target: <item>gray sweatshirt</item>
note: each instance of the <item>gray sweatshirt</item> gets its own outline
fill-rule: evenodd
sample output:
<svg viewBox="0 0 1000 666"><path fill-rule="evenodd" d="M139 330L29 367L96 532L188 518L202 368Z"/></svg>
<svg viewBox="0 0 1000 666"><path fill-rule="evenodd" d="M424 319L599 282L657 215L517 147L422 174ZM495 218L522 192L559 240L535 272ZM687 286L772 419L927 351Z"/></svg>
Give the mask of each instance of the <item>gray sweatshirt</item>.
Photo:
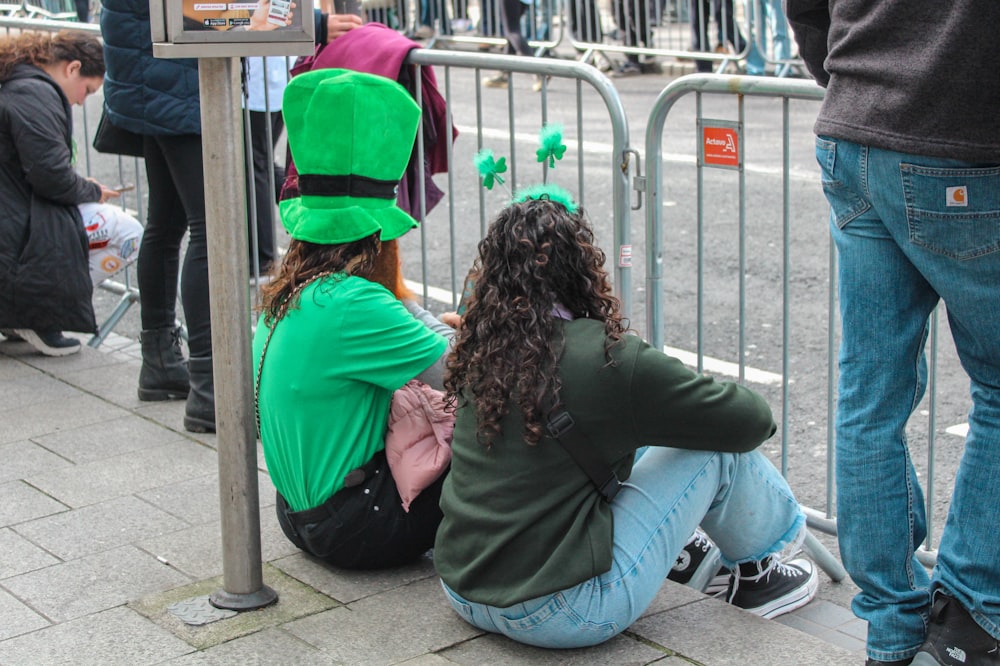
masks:
<svg viewBox="0 0 1000 666"><path fill-rule="evenodd" d="M823 135L900 152L1000 165L1000 50L996 41L1000 18L1000 0L785 0L785 8L802 56L810 72L827 91L814 131Z"/></svg>

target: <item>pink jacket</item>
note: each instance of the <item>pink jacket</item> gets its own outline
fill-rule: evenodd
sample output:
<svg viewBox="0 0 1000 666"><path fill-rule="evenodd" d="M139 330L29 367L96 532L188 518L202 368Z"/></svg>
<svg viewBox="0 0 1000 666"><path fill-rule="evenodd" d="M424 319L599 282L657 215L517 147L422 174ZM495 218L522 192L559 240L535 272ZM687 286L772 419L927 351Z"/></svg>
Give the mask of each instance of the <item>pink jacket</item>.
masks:
<svg viewBox="0 0 1000 666"><path fill-rule="evenodd" d="M386 457L400 496L404 510L408 512L410 504L422 490L435 481L449 466L451 458L451 444L455 418L453 413L445 410L444 394L417 380L412 380L393 394L385 443Z"/></svg>

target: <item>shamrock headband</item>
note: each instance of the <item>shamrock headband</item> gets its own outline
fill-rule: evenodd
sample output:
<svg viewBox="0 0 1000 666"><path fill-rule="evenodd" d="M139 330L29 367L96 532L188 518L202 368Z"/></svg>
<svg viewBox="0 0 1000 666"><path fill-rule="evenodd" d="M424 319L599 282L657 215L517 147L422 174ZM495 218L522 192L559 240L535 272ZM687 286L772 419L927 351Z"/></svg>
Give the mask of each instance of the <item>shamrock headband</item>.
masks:
<svg viewBox="0 0 1000 666"><path fill-rule="evenodd" d="M559 202L571 213L575 213L579 207L566 189L554 184L547 183L547 173L549 168L554 169L557 161L561 160L567 148L562 142L562 126L557 124L543 126L539 136L540 147L536 151L537 162L543 163L543 183L523 188L512 194L512 203L521 203L530 199L548 199ZM503 175L507 171L506 158L501 156L498 160L491 149L481 149L474 158L474 163L481 178L482 185L489 191L497 184L507 187Z"/></svg>

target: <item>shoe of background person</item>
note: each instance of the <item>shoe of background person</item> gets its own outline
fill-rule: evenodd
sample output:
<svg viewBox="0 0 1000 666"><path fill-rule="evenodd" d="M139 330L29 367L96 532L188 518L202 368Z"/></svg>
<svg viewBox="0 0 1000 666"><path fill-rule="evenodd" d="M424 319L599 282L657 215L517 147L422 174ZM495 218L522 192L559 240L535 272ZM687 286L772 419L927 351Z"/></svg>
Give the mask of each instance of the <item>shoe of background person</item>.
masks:
<svg viewBox="0 0 1000 666"><path fill-rule="evenodd" d="M0 329L0 333L9 341L13 342L22 341L23 339L12 329Z"/></svg>
<svg viewBox="0 0 1000 666"><path fill-rule="evenodd" d="M693 587L707 594L716 594L727 589L731 573L728 569L719 564L720 556L719 549L702 530L697 528L678 555L674 565L667 576L668 580Z"/></svg>
<svg viewBox="0 0 1000 666"><path fill-rule="evenodd" d="M507 88L509 84L509 76L507 72L498 72L495 76L488 78L484 81L484 86L492 88Z"/></svg>
<svg viewBox="0 0 1000 666"><path fill-rule="evenodd" d="M139 376L138 397L140 401L162 401L174 399L186 399L190 389L190 379L186 361L180 345L180 327L174 326L156 329L142 330L140 334L142 361Z"/></svg>
<svg viewBox="0 0 1000 666"><path fill-rule="evenodd" d="M632 61L626 61L617 71L613 73L613 77L628 77L638 75L642 73L642 69L640 63Z"/></svg>
<svg viewBox="0 0 1000 666"><path fill-rule="evenodd" d="M1000 641L989 634L973 619L971 615L957 600L938 590L934 596L926 640L911 662L912 666L979 666L1000 665Z"/></svg>
<svg viewBox="0 0 1000 666"><path fill-rule="evenodd" d="M30 329L15 329L14 332L33 347L44 355L56 357L66 356L79 352L81 348L80 340L63 336L61 331L38 331Z"/></svg>
<svg viewBox="0 0 1000 666"><path fill-rule="evenodd" d="M532 88L534 92L539 92L543 89L544 85L551 77L539 75L535 75L533 83Z"/></svg>
<svg viewBox="0 0 1000 666"><path fill-rule="evenodd" d="M731 578L726 598L729 603L765 618L772 618L792 611L803 606L813 599L818 589L818 576L813 563L806 559L797 559L784 564L770 556L760 561L741 564Z"/></svg>

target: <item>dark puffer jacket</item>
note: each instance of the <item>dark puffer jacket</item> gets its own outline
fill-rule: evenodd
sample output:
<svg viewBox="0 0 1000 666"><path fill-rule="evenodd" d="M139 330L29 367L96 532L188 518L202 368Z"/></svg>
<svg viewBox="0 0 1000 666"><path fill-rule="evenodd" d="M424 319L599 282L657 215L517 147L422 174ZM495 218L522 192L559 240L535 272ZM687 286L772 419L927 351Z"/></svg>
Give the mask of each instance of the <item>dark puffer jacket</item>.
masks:
<svg viewBox="0 0 1000 666"><path fill-rule="evenodd" d="M88 269L88 243L78 204L100 201L100 186L81 177L72 166L73 145L71 107L62 90L47 73L32 65L21 64L14 67L9 78L0 83L0 328L23 328L93 333L97 329L92 303L93 288Z"/></svg>
<svg viewBox="0 0 1000 666"><path fill-rule="evenodd" d="M201 134L198 65L196 59L156 59L152 53L148 0L103 0L101 16L106 72L104 88L105 105L112 123L135 133L150 135Z"/></svg>

